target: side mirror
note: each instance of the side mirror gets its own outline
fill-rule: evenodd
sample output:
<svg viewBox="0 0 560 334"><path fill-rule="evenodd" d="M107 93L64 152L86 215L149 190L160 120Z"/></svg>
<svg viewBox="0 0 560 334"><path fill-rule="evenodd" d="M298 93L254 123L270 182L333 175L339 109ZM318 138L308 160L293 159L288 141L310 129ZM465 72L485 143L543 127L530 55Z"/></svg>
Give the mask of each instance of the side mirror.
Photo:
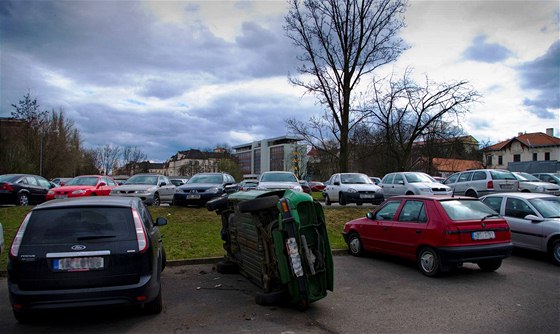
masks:
<svg viewBox="0 0 560 334"><path fill-rule="evenodd" d="M404 181L401 180L399 181L398 182L399 185L404 185Z"/></svg>
<svg viewBox="0 0 560 334"><path fill-rule="evenodd" d="M166 186L168 184L165 182L161 182L159 186L162 187L162 186Z"/></svg>
<svg viewBox="0 0 560 334"><path fill-rule="evenodd" d="M100 189L98 188L102 187L106 186L106 183L104 182L100 182L96 187L96 189Z"/></svg>
<svg viewBox="0 0 560 334"><path fill-rule="evenodd" d="M162 217L158 217L156 220L155 224L156 226L160 226L167 225L168 222L166 218Z"/></svg>
<svg viewBox="0 0 560 334"><path fill-rule="evenodd" d="M366 215L367 218L371 220L375 220L375 217L372 212L367 212Z"/></svg>
<svg viewBox="0 0 560 334"><path fill-rule="evenodd" d="M531 214L532 215L528 215L524 217L524 219L529 220L532 222L538 223L544 221L544 219Z"/></svg>

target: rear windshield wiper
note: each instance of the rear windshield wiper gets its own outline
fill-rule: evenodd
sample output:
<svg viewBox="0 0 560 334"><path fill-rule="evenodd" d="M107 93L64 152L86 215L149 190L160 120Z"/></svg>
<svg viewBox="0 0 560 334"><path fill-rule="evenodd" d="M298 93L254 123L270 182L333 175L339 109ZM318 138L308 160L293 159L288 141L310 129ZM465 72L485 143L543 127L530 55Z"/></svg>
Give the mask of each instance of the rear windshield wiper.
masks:
<svg viewBox="0 0 560 334"><path fill-rule="evenodd" d="M481 221L483 221L489 218L493 217L497 217L500 215L496 213L494 214L489 214L482 218Z"/></svg>
<svg viewBox="0 0 560 334"><path fill-rule="evenodd" d="M82 240L91 240L95 239L110 238L114 238L117 236L113 235L92 235L88 236L83 236L77 237L77 240L81 241Z"/></svg>

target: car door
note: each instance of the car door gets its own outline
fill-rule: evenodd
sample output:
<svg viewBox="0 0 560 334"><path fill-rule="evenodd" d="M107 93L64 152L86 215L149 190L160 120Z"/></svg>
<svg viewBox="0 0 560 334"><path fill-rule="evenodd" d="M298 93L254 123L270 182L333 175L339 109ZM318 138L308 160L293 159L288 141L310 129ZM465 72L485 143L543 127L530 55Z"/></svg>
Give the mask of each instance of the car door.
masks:
<svg viewBox="0 0 560 334"><path fill-rule="evenodd" d="M329 181L329 183L326 189L326 193L328 196L331 202L337 202L339 199L340 178L340 174L334 174Z"/></svg>
<svg viewBox="0 0 560 334"><path fill-rule="evenodd" d="M176 188L167 177L163 176L161 176L160 175L158 184L160 184L160 197L162 201L168 202L172 202L174 193Z"/></svg>
<svg viewBox="0 0 560 334"><path fill-rule="evenodd" d="M471 178L473 173L471 172L462 172L459 176L455 186L454 194L463 195L465 195L466 191L471 187Z"/></svg>
<svg viewBox="0 0 560 334"><path fill-rule="evenodd" d="M395 253L390 246L389 234L394 220L395 215L401 203L401 200L387 201L380 209L376 211L370 224L364 227L364 229L360 235L364 244L364 248L368 250L375 250L388 253Z"/></svg>
<svg viewBox="0 0 560 334"><path fill-rule="evenodd" d="M393 181L392 194L393 195L404 195L406 192L406 186L404 176L402 173L396 173Z"/></svg>
<svg viewBox="0 0 560 334"><path fill-rule="evenodd" d="M39 181L34 175L28 175L23 177L25 186L29 192L29 201L32 203L40 203L45 201L46 193L48 192L48 188L45 188L45 186L41 185Z"/></svg>
<svg viewBox="0 0 560 334"><path fill-rule="evenodd" d="M513 242L515 246L537 250L542 250L542 245L546 237L543 234L543 226L541 222L534 222L524 218L528 215L533 215L540 217L524 199L508 197L507 196L504 211L504 215L510 227Z"/></svg>
<svg viewBox="0 0 560 334"><path fill-rule="evenodd" d="M395 174L387 174L383 179L380 185L383 191L384 196L387 197L394 196L393 186L393 182Z"/></svg>
<svg viewBox="0 0 560 334"><path fill-rule="evenodd" d="M397 219L392 223L389 234L390 246L395 252L397 254L401 256L414 259L416 256L416 251L417 247L422 241L427 224L428 218L424 201L420 200L405 200L399 212Z"/></svg>

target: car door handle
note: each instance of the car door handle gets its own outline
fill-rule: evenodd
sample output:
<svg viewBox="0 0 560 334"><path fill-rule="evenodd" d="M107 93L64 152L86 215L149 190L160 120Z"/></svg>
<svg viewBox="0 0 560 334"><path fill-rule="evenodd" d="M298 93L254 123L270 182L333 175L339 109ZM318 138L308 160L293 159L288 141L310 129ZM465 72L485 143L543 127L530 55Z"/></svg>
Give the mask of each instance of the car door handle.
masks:
<svg viewBox="0 0 560 334"><path fill-rule="evenodd" d="M423 232L420 230L416 230L416 232L415 230L416 234L420 234Z"/></svg>
<svg viewBox="0 0 560 334"><path fill-rule="evenodd" d="M388 230L388 227L383 227L383 230L386 231Z"/></svg>

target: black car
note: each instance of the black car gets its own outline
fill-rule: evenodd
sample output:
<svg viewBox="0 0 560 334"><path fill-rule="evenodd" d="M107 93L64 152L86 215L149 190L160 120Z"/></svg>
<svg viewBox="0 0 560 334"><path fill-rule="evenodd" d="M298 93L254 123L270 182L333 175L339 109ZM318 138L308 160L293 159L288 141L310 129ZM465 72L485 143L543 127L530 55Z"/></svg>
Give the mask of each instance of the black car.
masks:
<svg viewBox="0 0 560 334"><path fill-rule="evenodd" d="M59 309L96 306L131 305L139 306L144 312L153 314L161 312L162 302L160 274L165 267L166 257L158 227L168 223L164 217L154 221L144 203L136 197L98 196L49 201L35 207L24 219L11 245L8 258L8 287L10 300L15 318L21 322L27 321L37 311L49 309Z"/></svg>
<svg viewBox="0 0 560 334"><path fill-rule="evenodd" d="M235 192L239 190L239 186L231 175L224 173L198 173L189 179L187 183L181 186L177 187L173 199L173 205L192 205L203 206L211 199Z"/></svg>
<svg viewBox="0 0 560 334"><path fill-rule="evenodd" d="M24 206L31 204L38 204L45 201L46 195L50 188L55 187L48 180L38 175L24 174L5 174L0 176L0 204L12 204Z"/></svg>

